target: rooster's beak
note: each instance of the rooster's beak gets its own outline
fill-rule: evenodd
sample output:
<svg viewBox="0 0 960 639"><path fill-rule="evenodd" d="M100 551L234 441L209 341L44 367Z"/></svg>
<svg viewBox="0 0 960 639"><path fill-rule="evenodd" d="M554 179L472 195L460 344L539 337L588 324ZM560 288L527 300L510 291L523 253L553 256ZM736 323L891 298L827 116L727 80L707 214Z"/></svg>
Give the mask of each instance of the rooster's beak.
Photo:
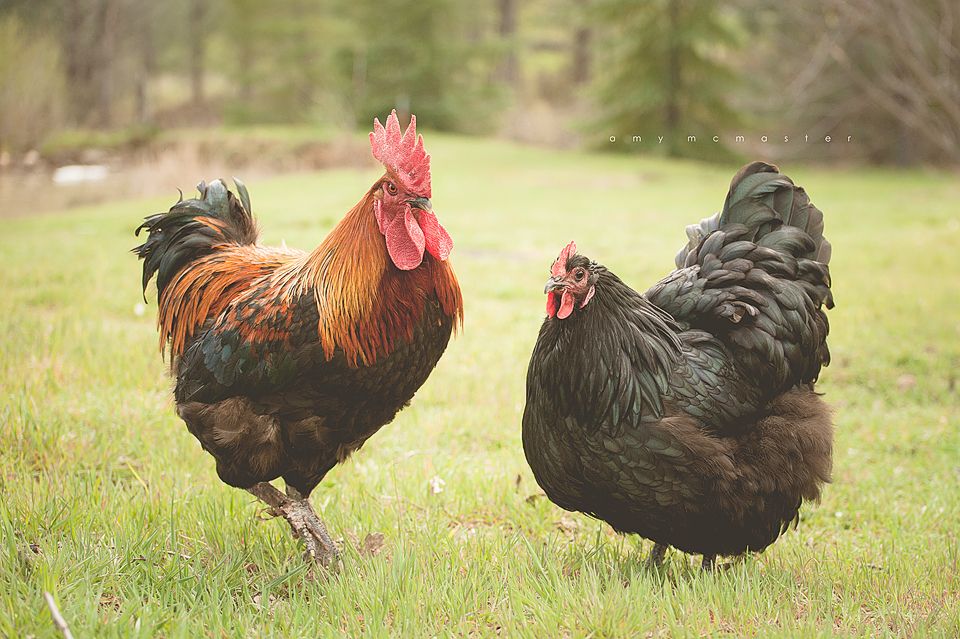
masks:
<svg viewBox="0 0 960 639"><path fill-rule="evenodd" d="M420 197L406 201L410 206L415 209L419 209L427 212L432 211L432 204L430 198Z"/></svg>
<svg viewBox="0 0 960 639"><path fill-rule="evenodd" d="M551 277L546 283L544 290L544 295L552 291L562 290L564 287L564 282L562 278L556 277Z"/></svg>

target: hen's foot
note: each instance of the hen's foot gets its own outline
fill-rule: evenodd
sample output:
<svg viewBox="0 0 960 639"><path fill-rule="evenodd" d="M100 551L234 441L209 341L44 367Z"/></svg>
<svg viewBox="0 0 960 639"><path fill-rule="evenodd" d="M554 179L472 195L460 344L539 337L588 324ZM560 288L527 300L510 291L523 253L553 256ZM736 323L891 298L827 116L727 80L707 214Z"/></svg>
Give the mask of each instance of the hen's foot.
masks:
<svg viewBox="0 0 960 639"><path fill-rule="evenodd" d="M267 482L260 482L247 490L269 505L273 515L284 517L291 527L294 536L302 540L306 548L306 554L308 558L326 567L338 568L340 559L339 550L329 535L325 526L316 514L307 498L291 487L287 488L286 495Z"/></svg>
<svg viewBox="0 0 960 639"><path fill-rule="evenodd" d="M743 561L746 555L741 555L735 556L729 561L718 563L716 555L703 555L702 568L705 572L720 572L729 570Z"/></svg>
<svg viewBox="0 0 960 639"><path fill-rule="evenodd" d="M663 562L668 546L664 544L655 543L654 547L651 552L648 559L648 567L656 569L662 566Z"/></svg>

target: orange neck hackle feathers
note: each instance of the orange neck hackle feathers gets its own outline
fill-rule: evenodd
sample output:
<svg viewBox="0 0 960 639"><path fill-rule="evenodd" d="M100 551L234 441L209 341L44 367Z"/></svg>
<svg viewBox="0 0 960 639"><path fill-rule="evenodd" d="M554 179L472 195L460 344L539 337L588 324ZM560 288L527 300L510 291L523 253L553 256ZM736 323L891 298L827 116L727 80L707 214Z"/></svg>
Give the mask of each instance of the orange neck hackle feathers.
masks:
<svg viewBox="0 0 960 639"><path fill-rule="evenodd" d="M456 277L448 261L427 259L416 270L404 271L393 268L373 213L375 194L379 186L379 180L308 258L300 285L312 286L316 294L320 319L320 339L327 359L339 347L352 365L373 363L378 356L389 353L400 339L412 340L414 328L431 293L435 292L444 314L453 319L455 327L463 322L462 296Z"/></svg>

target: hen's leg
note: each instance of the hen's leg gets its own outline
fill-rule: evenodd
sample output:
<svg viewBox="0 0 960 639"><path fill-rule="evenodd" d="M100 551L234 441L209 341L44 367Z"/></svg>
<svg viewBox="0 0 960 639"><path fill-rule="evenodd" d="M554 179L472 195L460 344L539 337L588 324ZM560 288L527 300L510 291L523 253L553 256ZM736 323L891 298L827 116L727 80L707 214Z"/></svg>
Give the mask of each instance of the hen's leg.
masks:
<svg viewBox="0 0 960 639"><path fill-rule="evenodd" d="M294 536L303 540L309 557L325 566L334 565L339 557L339 551L327 533L325 527L316 515L308 501L297 492L293 491L296 496L289 494L292 489L288 488L288 494L286 495L267 482L261 482L246 490L271 506L272 515L284 517L291 526Z"/></svg>
<svg viewBox="0 0 960 639"><path fill-rule="evenodd" d="M704 554L702 560L702 569L705 571L713 571L715 565L716 555L708 555Z"/></svg>
<svg viewBox="0 0 960 639"><path fill-rule="evenodd" d="M652 568L657 568L661 567L668 547L666 544L655 543L654 547L652 550L648 559L648 566Z"/></svg>

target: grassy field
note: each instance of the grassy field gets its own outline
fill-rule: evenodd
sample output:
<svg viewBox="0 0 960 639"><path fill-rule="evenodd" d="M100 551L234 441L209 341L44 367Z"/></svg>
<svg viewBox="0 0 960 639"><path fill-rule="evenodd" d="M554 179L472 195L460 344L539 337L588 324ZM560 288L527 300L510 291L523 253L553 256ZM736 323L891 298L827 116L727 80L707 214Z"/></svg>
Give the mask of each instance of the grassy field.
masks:
<svg viewBox="0 0 960 639"><path fill-rule="evenodd" d="M142 311L132 230L144 215L166 208L175 199L129 201L35 218L5 220L0 235L0 540L0 636L57 636L41 594L50 590L76 636L220 637L349 635L563 637L748 635L801 636L960 636L960 390L960 183L956 175L878 170L831 170L785 167L826 213L837 307L831 314L833 360L819 386L836 410L835 477L821 504L804 508L800 524L766 552L713 575L701 572L698 560L672 551L662 572L645 568L650 542L617 536L596 520L563 512L542 497L524 460L520 440L525 368L544 311L542 286L553 258L569 239L640 289L668 271L686 225L718 209L735 167L537 150L496 143L428 135L434 166L434 205L456 242L454 261L466 299L466 326L409 408L315 490L314 502L344 547L344 569L335 576L309 569L283 520L260 520L261 509L249 495L220 484L211 461L173 413L169 380L157 349L153 301ZM249 185L266 241L311 249L379 174L372 169L294 175ZM429 488L435 476L444 481L441 493Z"/></svg>

